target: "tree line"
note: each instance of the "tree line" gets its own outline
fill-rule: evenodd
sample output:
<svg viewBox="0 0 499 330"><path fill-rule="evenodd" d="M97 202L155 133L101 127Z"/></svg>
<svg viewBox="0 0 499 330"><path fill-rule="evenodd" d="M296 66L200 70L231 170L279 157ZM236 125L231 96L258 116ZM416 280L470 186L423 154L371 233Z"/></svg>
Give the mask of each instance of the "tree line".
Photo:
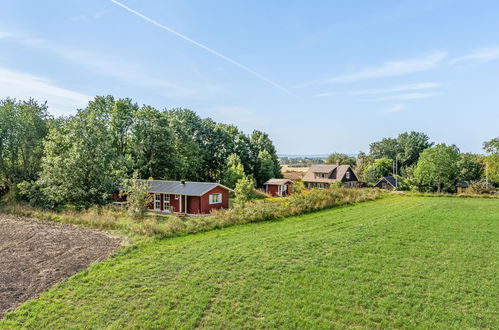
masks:
<svg viewBox="0 0 499 330"><path fill-rule="evenodd" d="M120 179L133 177L172 180L205 181L227 183L232 189L241 178L259 186L271 177L280 177L280 167L275 147L267 134L256 130L248 136L235 126L216 122L209 118L201 118L194 111L182 108L159 110L147 105L140 106L128 98L116 99L112 96L97 96L83 109L79 109L73 116L54 118L49 115L47 105L34 100L22 101L8 98L0 101L0 195L8 194L11 198L24 199L34 204L51 207L67 204L81 205L102 204L108 202Z"/></svg>
<svg viewBox="0 0 499 330"><path fill-rule="evenodd" d="M483 143L485 154L462 153L455 145L435 144L426 134L419 132L405 132L394 138L385 138L370 144L369 153L360 152L356 158L340 153L333 153L327 158L326 163L331 164L338 162L354 166L359 179L371 186L377 183L382 176L396 176L399 184L399 189L408 190L415 190L425 192L455 192L457 183L464 181L471 184L480 184L486 187L491 182L499 182L499 137ZM488 175L488 181L483 183Z"/></svg>

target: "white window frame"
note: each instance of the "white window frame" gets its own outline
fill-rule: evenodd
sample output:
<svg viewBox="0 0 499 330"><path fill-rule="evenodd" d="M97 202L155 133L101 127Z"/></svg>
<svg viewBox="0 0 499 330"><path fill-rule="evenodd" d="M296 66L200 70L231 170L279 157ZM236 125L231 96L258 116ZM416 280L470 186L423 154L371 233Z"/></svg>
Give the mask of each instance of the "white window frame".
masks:
<svg viewBox="0 0 499 330"><path fill-rule="evenodd" d="M161 194L157 193L155 193L154 200L154 209L156 210L160 210L161 208Z"/></svg>
<svg viewBox="0 0 499 330"><path fill-rule="evenodd" d="M209 194L209 204L221 204L222 202L222 194L220 193ZM216 201L214 197L215 197L216 195Z"/></svg>
<svg viewBox="0 0 499 330"><path fill-rule="evenodd" d="M163 197L163 209L166 210L170 208L170 195L168 194L164 194Z"/></svg>
<svg viewBox="0 0 499 330"><path fill-rule="evenodd" d="M350 171L347 171L346 174L346 179L350 179Z"/></svg>

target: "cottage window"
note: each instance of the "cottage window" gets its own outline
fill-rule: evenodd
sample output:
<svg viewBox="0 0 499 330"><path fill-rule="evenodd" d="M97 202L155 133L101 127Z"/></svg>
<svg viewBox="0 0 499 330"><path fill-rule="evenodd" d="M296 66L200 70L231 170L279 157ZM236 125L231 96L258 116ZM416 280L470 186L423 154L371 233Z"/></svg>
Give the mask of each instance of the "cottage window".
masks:
<svg viewBox="0 0 499 330"><path fill-rule="evenodd" d="M179 194L176 194L175 196L175 200L178 200L179 198Z"/></svg>
<svg viewBox="0 0 499 330"><path fill-rule="evenodd" d="M161 194L155 194L154 203L154 209L159 210L161 206Z"/></svg>
<svg viewBox="0 0 499 330"><path fill-rule="evenodd" d="M348 170L346 173L346 179L350 179L350 173Z"/></svg>
<svg viewBox="0 0 499 330"><path fill-rule="evenodd" d="M218 193L214 194L210 194L209 197L209 204L218 204L222 203L222 195L221 193Z"/></svg>
<svg viewBox="0 0 499 330"><path fill-rule="evenodd" d="M163 201L164 205L163 209L166 210L170 208L170 195L168 194L164 194L164 199Z"/></svg>

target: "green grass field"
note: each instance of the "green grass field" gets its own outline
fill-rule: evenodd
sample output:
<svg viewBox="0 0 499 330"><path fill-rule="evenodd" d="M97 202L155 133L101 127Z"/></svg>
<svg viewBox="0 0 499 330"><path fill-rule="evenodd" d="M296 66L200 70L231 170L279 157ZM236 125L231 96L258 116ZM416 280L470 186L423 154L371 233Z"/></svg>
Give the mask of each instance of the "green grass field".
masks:
<svg viewBox="0 0 499 330"><path fill-rule="evenodd" d="M210 328L327 328L342 327L499 328L499 200L443 197L389 197L377 201L367 202L278 221L245 225L167 240L152 240L122 252L105 262L92 266L6 316L0 327L67 328L132 328L143 327L166 328L172 327L183 328L205 327Z"/></svg>

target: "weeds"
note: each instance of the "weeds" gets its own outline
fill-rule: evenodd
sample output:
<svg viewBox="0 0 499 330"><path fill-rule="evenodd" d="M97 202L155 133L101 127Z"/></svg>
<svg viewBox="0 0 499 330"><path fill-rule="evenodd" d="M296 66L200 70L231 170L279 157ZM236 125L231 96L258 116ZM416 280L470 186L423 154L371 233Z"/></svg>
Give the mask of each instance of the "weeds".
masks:
<svg viewBox="0 0 499 330"><path fill-rule="evenodd" d="M165 238L207 231L240 224L281 219L285 217L307 213L328 208L365 201L378 199L383 194L379 190L369 189L357 189L333 188L321 190L311 190L281 198L270 198L257 200L240 205L236 205L232 208L224 210L214 210L211 215L181 218L174 216L157 215L149 213L139 220L128 215L124 210L110 206L100 207L93 207L82 211L66 210L57 212L39 208L35 208L24 204L5 204L0 210L7 213L32 217L104 230L118 233Z"/></svg>

